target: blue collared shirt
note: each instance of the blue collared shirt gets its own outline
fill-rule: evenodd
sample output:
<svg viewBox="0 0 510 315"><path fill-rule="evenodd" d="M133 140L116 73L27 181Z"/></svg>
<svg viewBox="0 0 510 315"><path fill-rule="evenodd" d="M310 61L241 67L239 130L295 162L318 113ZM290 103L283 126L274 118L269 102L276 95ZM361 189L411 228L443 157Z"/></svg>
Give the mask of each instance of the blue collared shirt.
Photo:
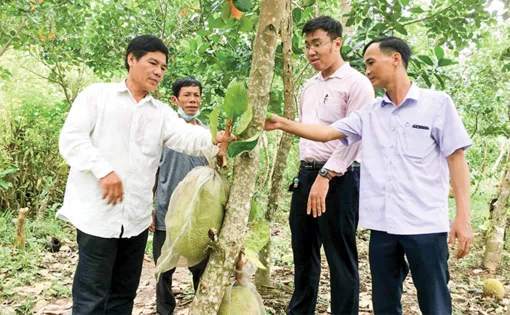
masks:
<svg viewBox="0 0 510 315"><path fill-rule="evenodd" d="M448 209L449 173L446 158L458 149L467 149L472 143L450 96L443 92L419 88L413 83L404 100L397 108L386 95L382 99L353 113L349 116L332 124L333 127L345 134L346 138L341 140L344 144L349 145L363 139L360 187L360 225L366 228L396 234L406 235L449 232Z"/></svg>

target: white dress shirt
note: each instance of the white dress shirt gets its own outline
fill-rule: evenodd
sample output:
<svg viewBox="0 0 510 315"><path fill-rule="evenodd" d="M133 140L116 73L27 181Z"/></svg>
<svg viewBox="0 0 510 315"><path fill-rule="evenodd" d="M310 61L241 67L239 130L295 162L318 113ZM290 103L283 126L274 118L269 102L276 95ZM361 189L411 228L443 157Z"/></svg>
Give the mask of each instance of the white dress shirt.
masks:
<svg viewBox="0 0 510 315"><path fill-rule="evenodd" d="M80 93L73 104L60 135L59 143L60 153L71 167L65 193L63 206L57 213L57 217L70 222L78 229L88 234L105 238L131 237L141 234L151 223L153 196L152 189L155 181L155 177L164 144L175 151L191 155L214 157L219 149L212 143L210 132L202 127L188 124L182 119L167 105L149 95L136 103L124 81L120 83L102 83L89 86ZM103 191L98 180L113 171L118 175L122 182L124 194L123 202L107 205L107 199L102 199Z"/></svg>

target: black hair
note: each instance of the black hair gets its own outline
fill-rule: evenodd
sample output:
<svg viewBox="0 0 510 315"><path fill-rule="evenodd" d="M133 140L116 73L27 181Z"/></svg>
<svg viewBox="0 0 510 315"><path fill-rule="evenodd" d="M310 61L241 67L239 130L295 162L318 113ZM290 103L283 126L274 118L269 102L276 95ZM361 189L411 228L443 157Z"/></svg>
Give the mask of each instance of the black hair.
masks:
<svg viewBox="0 0 510 315"><path fill-rule="evenodd" d="M408 65L411 55L411 49L409 45L405 41L400 38L392 36L387 37L383 37L377 38L369 42L365 47L363 51L363 55L364 55L369 46L375 43L379 43L379 47L382 53L388 54L396 52L400 54L405 67L407 70Z"/></svg>
<svg viewBox="0 0 510 315"><path fill-rule="evenodd" d="M304 26L303 25L302 34L306 34L314 32L321 29L328 33L331 40L333 40L339 37L342 37L342 24L338 21L328 16L321 16L308 21Z"/></svg>
<svg viewBox="0 0 510 315"><path fill-rule="evenodd" d="M184 87L195 86L199 87L200 95L202 94L202 86L201 84L198 80L188 77L177 80L177 81L174 82L172 86L172 90L173 96L178 97L181 89L182 88Z"/></svg>
<svg viewBox="0 0 510 315"><path fill-rule="evenodd" d="M129 71L128 57L131 52L137 60L138 60L149 52L160 52L166 55L166 62L168 62L168 54L169 52L167 47L160 38L152 35L142 35L133 39L129 44L126 51L125 60L125 68Z"/></svg>

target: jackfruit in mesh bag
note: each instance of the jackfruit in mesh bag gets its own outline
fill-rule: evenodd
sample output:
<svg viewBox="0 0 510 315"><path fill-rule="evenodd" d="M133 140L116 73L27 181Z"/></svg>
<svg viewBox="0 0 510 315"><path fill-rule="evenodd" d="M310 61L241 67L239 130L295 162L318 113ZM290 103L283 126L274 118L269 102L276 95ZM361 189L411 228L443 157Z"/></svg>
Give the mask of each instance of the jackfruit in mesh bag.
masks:
<svg viewBox="0 0 510 315"><path fill-rule="evenodd" d="M208 234L209 229L213 228L220 231L223 222L224 208L229 196L229 183L215 170L206 166L193 168L178 185L170 198L168 210L165 218L166 234L166 239L156 266L156 276L159 280L159 275L175 267L195 266L207 257L206 251L210 241Z"/></svg>
<svg viewBox="0 0 510 315"><path fill-rule="evenodd" d="M256 290L255 285L247 280L241 280L236 280L232 285L227 288L219 309L218 315L264 315L266 314L262 298Z"/></svg>

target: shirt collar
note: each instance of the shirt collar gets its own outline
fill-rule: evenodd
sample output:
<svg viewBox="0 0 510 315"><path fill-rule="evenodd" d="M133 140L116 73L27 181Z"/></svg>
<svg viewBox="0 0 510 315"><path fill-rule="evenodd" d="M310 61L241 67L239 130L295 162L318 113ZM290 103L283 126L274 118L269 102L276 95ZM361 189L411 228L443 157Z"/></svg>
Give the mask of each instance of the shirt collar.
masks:
<svg viewBox="0 0 510 315"><path fill-rule="evenodd" d="M340 79L344 78L351 68L349 62L345 62L342 66L337 69L333 74L326 78L323 77L322 72L319 73L317 78L322 81L324 81L331 78L336 78Z"/></svg>
<svg viewBox="0 0 510 315"><path fill-rule="evenodd" d="M417 101L419 100L419 88L415 82L410 82L412 83L410 88L406 95L406 96L402 102L403 105L407 101L405 100L411 99ZM386 92L382 98L381 102L381 106L388 105L393 103L389 98Z"/></svg>
<svg viewBox="0 0 510 315"><path fill-rule="evenodd" d="M117 91L120 93L125 92L127 91L132 97L132 95L128 88L126 84L126 80L124 80L118 83ZM143 98L138 104L150 103L152 106L156 106L154 97L149 93L148 94L148 95Z"/></svg>

